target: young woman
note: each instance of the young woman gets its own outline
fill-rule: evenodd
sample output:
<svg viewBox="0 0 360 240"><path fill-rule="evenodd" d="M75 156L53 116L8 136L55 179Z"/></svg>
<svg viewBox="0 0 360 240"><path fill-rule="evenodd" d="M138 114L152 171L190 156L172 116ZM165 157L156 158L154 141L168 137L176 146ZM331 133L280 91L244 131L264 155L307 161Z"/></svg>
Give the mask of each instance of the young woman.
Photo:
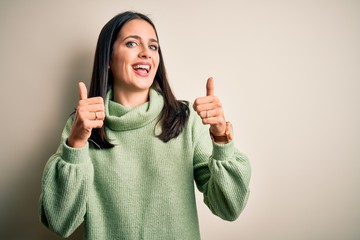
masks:
<svg viewBox="0 0 360 240"><path fill-rule="evenodd" d="M41 220L51 230L64 237L69 236L83 221L85 228L85 238L90 240L101 239L180 239L193 240L200 239L197 212L195 202L194 184L204 194L204 201L214 214L226 220L232 221L236 219L246 204L249 192L250 167L247 158L236 149L231 138L231 125L226 122L220 100L213 95L213 81L210 77L207 83L207 96L197 98L191 107L188 102L176 100L169 86L155 26L147 16L134 12L125 12L116 16L105 25L100 34L97 45L89 95L84 83L79 83L79 100L76 112L68 121L63 131L60 145L57 151L49 160L44 169L40 207Z"/></svg>

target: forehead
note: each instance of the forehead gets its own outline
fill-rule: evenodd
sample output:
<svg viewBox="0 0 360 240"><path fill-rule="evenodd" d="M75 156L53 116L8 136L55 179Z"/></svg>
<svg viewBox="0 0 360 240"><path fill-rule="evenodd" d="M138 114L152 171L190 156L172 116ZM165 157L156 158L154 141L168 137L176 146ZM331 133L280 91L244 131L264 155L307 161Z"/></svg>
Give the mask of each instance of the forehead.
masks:
<svg viewBox="0 0 360 240"><path fill-rule="evenodd" d="M157 39L156 33L154 29L151 24L146 21L142 19L134 19L124 24L124 25L119 33L119 37L124 38L125 38L132 35L140 36L142 38L147 39L151 38L153 39Z"/></svg>

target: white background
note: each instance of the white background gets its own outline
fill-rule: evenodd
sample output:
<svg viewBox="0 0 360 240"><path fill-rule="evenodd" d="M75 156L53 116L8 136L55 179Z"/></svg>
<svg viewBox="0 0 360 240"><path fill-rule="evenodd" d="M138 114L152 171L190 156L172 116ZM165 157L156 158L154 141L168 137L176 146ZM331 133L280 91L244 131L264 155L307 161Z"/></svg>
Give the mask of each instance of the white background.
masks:
<svg viewBox="0 0 360 240"><path fill-rule="evenodd" d="M247 207L236 222L226 222L212 215L202 202L201 195L197 194L201 233L204 240L226 239L267 240L287 239L296 240L340 239L353 240L360 239L360 173L360 1L353 0L235 1L164 1L82 1L9 0L0 2L0 122L1 143L0 148L0 239L60 239L40 224L38 214L38 203L42 170L48 158L57 149L63 125L77 103L77 81L84 81L89 85L96 42L102 26L117 13L127 10L134 10L149 14L157 28L171 85L178 98L192 101L197 97L205 94L206 77L213 76L215 80L215 94L222 100L227 118L234 123L236 146L249 157L252 165L251 193ZM69 239L80 239L82 228Z"/></svg>

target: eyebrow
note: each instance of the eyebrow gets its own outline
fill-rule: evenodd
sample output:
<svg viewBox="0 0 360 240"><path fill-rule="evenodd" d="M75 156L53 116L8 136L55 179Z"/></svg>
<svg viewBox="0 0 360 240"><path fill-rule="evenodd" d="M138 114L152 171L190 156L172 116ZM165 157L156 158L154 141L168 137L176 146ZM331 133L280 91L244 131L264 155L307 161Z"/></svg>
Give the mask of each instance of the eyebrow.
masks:
<svg viewBox="0 0 360 240"><path fill-rule="evenodd" d="M124 41L129 38L134 38L138 40L139 40L143 39L139 36L137 35L130 35L126 37L122 40ZM158 41L156 39L152 38L148 39L151 41L149 42L154 42L158 43Z"/></svg>

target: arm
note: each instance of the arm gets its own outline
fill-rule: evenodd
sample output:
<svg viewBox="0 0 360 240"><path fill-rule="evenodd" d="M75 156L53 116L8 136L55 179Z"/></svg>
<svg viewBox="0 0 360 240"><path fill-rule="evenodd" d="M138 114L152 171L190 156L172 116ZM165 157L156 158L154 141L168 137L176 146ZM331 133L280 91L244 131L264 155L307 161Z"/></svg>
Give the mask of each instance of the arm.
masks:
<svg viewBox="0 0 360 240"><path fill-rule="evenodd" d="M42 190L40 198L40 209L41 221L51 230L62 236L66 237L70 235L83 221L86 210L88 195L88 189L92 183L94 172L93 166L90 160L88 138L89 138L93 128L99 128L103 126L103 121L105 117L103 99L100 97L87 98L87 90L84 83L79 83L78 87L79 93L79 100L75 117L69 119L63 132L60 146L57 151L49 160L44 170L42 181Z"/></svg>
<svg viewBox="0 0 360 240"><path fill-rule="evenodd" d="M205 203L214 214L226 220L233 221L240 215L246 204L249 194L249 185L251 170L249 162L246 156L239 152L235 147L233 142L226 144L211 143L209 132L207 128L198 123L198 129L201 129L195 137L197 141L195 145L194 156L194 176L197 187L203 194Z"/></svg>
<svg viewBox="0 0 360 240"><path fill-rule="evenodd" d="M70 131L72 119L70 119L67 124L63 132L61 143L57 151L48 161L43 172L42 185L40 200L40 215L42 223L51 230L64 237L68 237L83 221L86 211L86 207L88 195L88 189L93 179L93 166L89 157L89 148L88 144L81 148L77 149L69 147L65 142Z"/></svg>
<svg viewBox="0 0 360 240"><path fill-rule="evenodd" d="M233 142L224 141L221 136L227 135L228 131L221 102L214 94L214 82L212 78L209 78L206 85L206 97L201 97L196 99L193 105L194 109L201 118L202 123L201 125L200 119L196 119L194 131L196 142L194 150L194 174L196 183L198 188L204 195L204 201L213 213L227 220L235 220L239 215L245 206L249 195L249 183L251 171L249 163L246 157L235 148ZM202 125L210 125L209 129L215 141L211 142L208 129Z"/></svg>

